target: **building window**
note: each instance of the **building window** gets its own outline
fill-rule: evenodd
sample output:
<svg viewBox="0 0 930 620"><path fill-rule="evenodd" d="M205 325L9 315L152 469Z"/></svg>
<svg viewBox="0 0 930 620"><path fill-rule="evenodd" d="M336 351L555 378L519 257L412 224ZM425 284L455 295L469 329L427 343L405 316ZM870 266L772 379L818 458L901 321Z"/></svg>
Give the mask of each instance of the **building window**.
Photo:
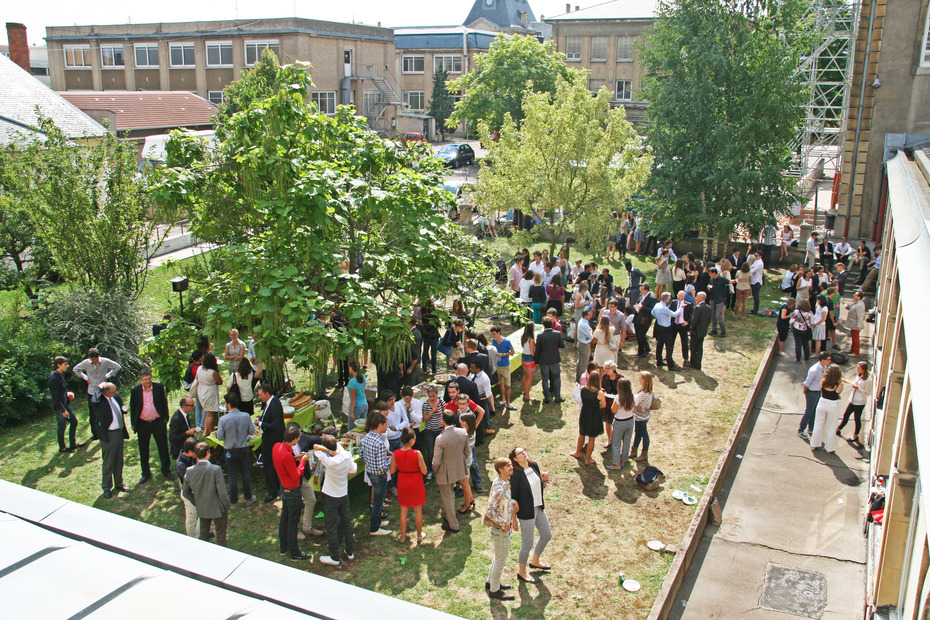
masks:
<svg viewBox="0 0 930 620"><path fill-rule="evenodd" d="M632 81L628 80L618 80L616 84L616 100L625 101L632 101Z"/></svg>
<svg viewBox="0 0 930 620"><path fill-rule="evenodd" d="M924 27L923 44L920 65L926 67L930 66L930 10L928 10L927 22Z"/></svg>
<svg viewBox="0 0 930 620"><path fill-rule="evenodd" d="M425 109L425 102L424 91L404 91L403 96L403 101L412 111L421 112Z"/></svg>
<svg viewBox="0 0 930 620"><path fill-rule="evenodd" d="M592 95L597 95L601 88L606 87L606 81L602 79L589 79L589 89Z"/></svg>
<svg viewBox="0 0 930 620"><path fill-rule="evenodd" d="M123 67L125 63L124 62L123 49L122 45L100 45L102 67Z"/></svg>
<svg viewBox="0 0 930 620"><path fill-rule="evenodd" d="M88 44L84 46L64 46L65 64L65 68L88 68L92 66L92 62L90 54L90 48Z"/></svg>
<svg viewBox="0 0 930 620"><path fill-rule="evenodd" d="M565 42L565 47L566 61L572 61L576 62L581 60L582 37L566 37Z"/></svg>
<svg viewBox="0 0 930 620"><path fill-rule="evenodd" d="M262 51L266 48L270 49L280 59L279 40L268 40L266 41L249 41L245 42L245 47L246 65L253 66L261 57Z"/></svg>
<svg viewBox="0 0 930 620"><path fill-rule="evenodd" d="M619 36L617 40L617 62L631 62L633 59L634 46L633 37L627 36Z"/></svg>
<svg viewBox="0 0 930 620"><path fill-rule="evenodd" d="M134 45L135 65L137 68L152 67L159 67L159 54L157 45Z"/></svg>
<svg viewBox="0 0 930 620"><path fill-rule="evenodd" d="M413 74L420 74L424 73L424 56L403 56L402 61L402 73Z"/></svg>
<svg viewBox="0 0 930 620"><path fill-rule="evenodd" d="M373 109L380 103L382 99L380 91L365 91L363 94L363 114L367 115L371 114Z"/></svg>
<svg viewBox="0 0 930 620"><path fill-rule="evenodd" d="M185 43L183 44L173 44L169 45L170 61L170 67L195 67L195 51L193 43Z"/></svg>
<svg viewBox="0 0 930 620"><path fill-rule="evenodd" d="M233 64L233 51L231 42L206 42L207 67L231 67Z"/></svg>
<svg viewBox="0 0 930 620"><path fill-rule="evenodd" d="M434 72L442 68L448 73L453 74L458 73L462 73L462 55L449 55L447 56L434 56Z"/></svg>
<svg viewBox="0 0 930 620"><path fill-rule="evenodd" d="M608 37L604 36L591 37L591 62L605 62L607 59L607 55Z"/></svg>
<svg viewBox="0 0 930 620"><path fill-rule="evenodd" d="M34 66L30 66L30 71L31 75L36 76L49 76L49 66L36 66L32 65Z"/></svg>
<svg viewBox="0 0 930 620"><path fill-rule="evenodd" d="M331 115L336 113L336 92L334 91L311 92L311 101L317 105L322 113Z"/></svg>
<svg viewBox="0 0 930 620"><path fill-rule="evenodd" d="M212 103L218 106L224 102L223 91L208 91L208 100Z"/></svg>

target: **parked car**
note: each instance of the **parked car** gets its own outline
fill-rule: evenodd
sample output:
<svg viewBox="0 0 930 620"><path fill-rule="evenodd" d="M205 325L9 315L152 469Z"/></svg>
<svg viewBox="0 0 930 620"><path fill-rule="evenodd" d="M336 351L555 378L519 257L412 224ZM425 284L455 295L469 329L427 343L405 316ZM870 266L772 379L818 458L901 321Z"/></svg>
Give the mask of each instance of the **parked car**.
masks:
<svg viewBox="0 0 930 620"><path fill-rule="evenodd" d="M443 161L444 166L453 168L454 169L460 166L472 164L475 162L475 153L470 145L463 143L444 145L436 154L437 158Z"/></svg>
<svg viewBox="0 0 930 620"><path fill-rule="evenodd" d="M424 134L415 132L404 132L399 135L399 139L405 146L410 142L428 142Z"/></svg>

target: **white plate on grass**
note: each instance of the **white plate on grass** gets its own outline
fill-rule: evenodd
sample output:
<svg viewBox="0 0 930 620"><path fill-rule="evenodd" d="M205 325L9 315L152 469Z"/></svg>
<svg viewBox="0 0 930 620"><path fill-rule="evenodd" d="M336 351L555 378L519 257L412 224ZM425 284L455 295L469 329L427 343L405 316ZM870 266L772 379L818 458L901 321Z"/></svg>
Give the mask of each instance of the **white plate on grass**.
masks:
<svg viewBox="0 0 930 620"><path fill-rule="evenodd" d="M682 497L682 502L686 505L693 505L697 503L697 499L689 494L685 494L683 498Z"/></svg>
<svg viewBox="0 0 930 620"><path fill-rule="evenodd" d="M665 548L666 545L660 541L656 540L651 540L646 543L648 548L654 551L660 551Z"/></svg>
<svg viewBox="0 0 930 620"><path fill-rule="evenodd" d="M631 579L625 579L623 583L623 588L629 592L637 592L641 589L641 585L638 581Z"/></svg>
<svg viewBox="0 0 930 620"><path fill-rule="evenodd" d="M677 489L672 491L672 497L677 500L680 500L684 498L685 494L683 491Z"/></svg>

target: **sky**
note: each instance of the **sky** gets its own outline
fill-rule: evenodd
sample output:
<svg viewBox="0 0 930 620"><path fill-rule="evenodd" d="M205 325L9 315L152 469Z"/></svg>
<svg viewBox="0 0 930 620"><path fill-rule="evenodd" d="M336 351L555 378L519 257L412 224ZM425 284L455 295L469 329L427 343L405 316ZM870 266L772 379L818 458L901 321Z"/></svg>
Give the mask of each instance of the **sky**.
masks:
<svg viewBox="0 0 930 620"><path fill-rule="evenodd" d="M30 44L44 45L45 27L58 26L220 20L290 17L294 16L340 22L356 22L375 25L380 21L384 27L450 25L462 24L471 9L473 0L203 0L162 0L147 3L112 0L39 0L14 2L10 0L0 13L3 22L17 22L26 24ZM529 0L536 18L564 13L566 0ZM572 1L585 7L600 3L604 0ZM0 45L7 45L6 28L0 30Z"/></svg>

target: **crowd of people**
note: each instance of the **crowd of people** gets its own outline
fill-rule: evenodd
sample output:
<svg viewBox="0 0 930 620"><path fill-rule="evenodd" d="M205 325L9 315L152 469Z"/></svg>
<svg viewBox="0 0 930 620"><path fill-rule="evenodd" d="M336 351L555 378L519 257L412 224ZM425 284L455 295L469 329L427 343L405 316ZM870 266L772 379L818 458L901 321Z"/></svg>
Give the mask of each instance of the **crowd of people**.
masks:
<svg viewBox="0 0 930 620"><path fill-rule="evenodd" d="M499 325L479 334L461 301L456 300L444 331L432 301L416 309L410 325L413 344L404 359L387 365L372 357L377 371L377 399L372 403L366 394L368 361L336 360L349 429L364 420L364 437L357 443L366 483L370 486L369 535L408 540L408 517L412 509L417 544L425 539L423 510L427 485L435 481L441 506L442 529L450 535L460 532L459 520L475 513L484 469L475 449L493 435L492 416L516 409L511 378L511 358L520 355L523 403L529 405L535 373L540 375L544 404L562 405L562 353L569 342L577 349L572 396L579 408L577 445L571 456L592 467L597 439L604 434L612 471L650 460L648 422L662 402L653 392L654 370L641 370L629 378L618 372L618 361L634 343L641 368L655 347L655 367L669 372L702 371L705 337L728 337L728 315L736 317L759 313L765 266L778 242L772 226L744 257L739 247L705 262L688 253L678 258L673 244L645 235L632 218L619 217L619 233L609 239L611 255L625 260L627 251L654 253L657 274L653 283L628 260L621 275L593 262L570 264L568 245L554 258L545 251L517 253L509 269L508 286L527 309L519 334L506 338ZM229 514L243 504L257 503L249 475L256 438L265 482L265 503L281 498L279 552L297 561L310 558L299 546L309 536L326 536L328 552L320 562L336 567L355 558L356 545L347 483L360 465L330 426L312 434L285 420L279 389L262 380L263 365L255 358L255 336L245 343L233 329L222 356L231 371L224 377L210 341L203 338L190 358L183 385L188 391L171 414L164 387L145 368L125 407L111 380L121 367L93 349L72 371L86 383L92 441L99 439L102 450L102 486L104 498L131 491L123 479L124 443L131 427L138 439L142 485L151 479L149 444L154 437L163 478L179 481L187 534L226 545ZM851 251L845 241L834 246L814 241L809 268L791 265L781 285L788 298L778 314L777 329L780 352L789 332L793 332L797 360L818 357L804 384L807 406L798 434L829 451L852 415L858 440L864 400L871 387L868 364L861 361L842 425L837 403L844 384L826 349L829 340L837 348L836 331L850 261L860 263L859 283L867 287L880 265L880 248ZM497 477L491 484L482 522L490 529L494 557L485 586L491 598L513 599L501 578L513 531L521 531L517 579L532 584L535 572L552 570L540 559L552 535L543 497L550 476L519 446L492 462ZM49 381L61 453L75 451L77 419L64 377L70 361L58 356ZM413 396L421 375L437 375L437 352L443 352L455 374L443 388L431 383L423 400ZM851 331L851 355L857 355L865 314L862 292L856 292L845 319ZM387 507L396 502L400 510L397 533L388 528ZM319 493L325 519L320 529L312 526ZM824 251L835 261L836 269L826 269ZM203 440L212 436L223 446L220 451Z"/></svg>

